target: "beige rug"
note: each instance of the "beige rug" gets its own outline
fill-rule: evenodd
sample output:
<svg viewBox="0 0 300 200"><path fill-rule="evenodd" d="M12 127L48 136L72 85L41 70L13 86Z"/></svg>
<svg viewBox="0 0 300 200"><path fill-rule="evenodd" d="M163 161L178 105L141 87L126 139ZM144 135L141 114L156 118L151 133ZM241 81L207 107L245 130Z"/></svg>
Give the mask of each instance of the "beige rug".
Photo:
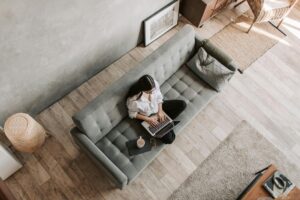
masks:
<svg viewBox="0 0 300 200"><path fill-rule="evenodd" d="M242 71L246 70L252 63L260 57L284 37L285 36L268 23L259 23L255 24L249 34L246 33L250 25L251 21L248 17L242 15L234 22L230 24L209 39L217 46L222 49L235 60L238 65Z"/></svg>
<svg viewBox="0 0 300 200"><path fill-rule="evenodd" d="M171 200L232 200L237 198L240 193L244 190L254 177L253 174L271 163L275 164L279 170L289 177L296 185L300 186L300 169L294 164L288 161L284 155L266 139L246 122L244 121L231 133L225 141L220 144L217 148L193 173L170 197Z"/></svg>

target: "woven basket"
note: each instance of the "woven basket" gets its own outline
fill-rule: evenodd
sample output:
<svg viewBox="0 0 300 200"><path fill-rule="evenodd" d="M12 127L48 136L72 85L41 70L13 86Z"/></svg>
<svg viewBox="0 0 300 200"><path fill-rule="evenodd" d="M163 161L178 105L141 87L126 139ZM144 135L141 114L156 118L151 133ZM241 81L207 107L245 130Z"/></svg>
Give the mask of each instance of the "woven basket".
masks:
<svg viewBox="0 0 300 200"><path fill-rule="evenodd" d="M31 153L33 152L40 147L44 143L46 136L46 132L42 126L37 122L29 115L24 113L16 113L7 119L4 125L4 130L5 134L15 148L20 151L25 152Z"/></svg>

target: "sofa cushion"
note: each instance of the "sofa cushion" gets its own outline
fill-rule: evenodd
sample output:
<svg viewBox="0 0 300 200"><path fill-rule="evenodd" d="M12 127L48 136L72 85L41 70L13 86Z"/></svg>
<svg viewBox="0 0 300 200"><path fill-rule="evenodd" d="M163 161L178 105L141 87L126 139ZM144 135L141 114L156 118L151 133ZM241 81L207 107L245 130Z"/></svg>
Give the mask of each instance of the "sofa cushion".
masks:
<svg viewBox="0 0 300 200"><path fill-rule="evenodd" d="M209 104L212 99L217 95L217 92L210 87L207 83L202 80L196 75L184 64L179 70L164 83L161 87L162 94L164 95L164 99L168 100L175 99L183 100L188 104L184 112L180 114L177 118L180 122L175 128L176 135L180 132L193 118L196 115L204 108Z"/></svg>
<svg viewBox="0 0 300 200"><path fill-rule="evenodd" d="M137 120L126 118L114 128L106 135L100 140L96 144L101 151L125 174L128 178L128 183L130 183L156 156L162 149L163 145L161 142L156 148L148 152L134 156L129 156L127 147L126 146L126 142L137 138L142 135L144 138L149 137L148 133L146 131L140 124Z"/></svg>
<svg viewBox="0 0 300 200"><path fill-rule="evenodd" d="M131 182L156 156L163 148L164 144L159 144L157 148L149 152L135 156L130 157L125 143L129 140L136 139L140 134L144 137L150 136L148 134L138 121L132 119L126 118L100 140L96 144L103 153L128 177L128 181ZM181 121L176 127L175 132L177 135L181 129L198 113L204 108L217 93L216 91L212 90L210 86L200 79L188 68L185 65L176 72L160 87L165 99L179 99L183 100L187 103L187 107L185 111L176 118Z"/></svg>
<svg viewBox="0 0 300 200"><path fill-rule="evenodd" d="M221 91L223 87L227 84L229 80L234 73L234 72L230 70L226 67L224 66L217 60L208 54L204 48L200 47L198 51L194 56L187 64L192 71L216 90Z"/></svg>

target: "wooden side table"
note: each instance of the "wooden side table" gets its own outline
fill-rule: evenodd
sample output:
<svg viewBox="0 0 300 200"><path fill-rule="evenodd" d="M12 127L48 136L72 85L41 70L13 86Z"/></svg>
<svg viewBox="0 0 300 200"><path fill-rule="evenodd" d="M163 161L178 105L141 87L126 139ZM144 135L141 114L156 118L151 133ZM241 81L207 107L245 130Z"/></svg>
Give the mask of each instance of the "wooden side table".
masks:
<svg viewBox="0 0 300 200"><path fill-rule="evenodd" d="M267 199L265 200L273 199L271 195L264 189L263 185L266 180L271 176L272 176L277 169L274 165L271 165L264 173L246 193L243 197L242 200L248 200ZM296 187L285 197L277 198L275 199L279 200L300 200L300 189Z"/></svg>
<svg viewBox="0 0 300 200"><path fill-rule="evenodd" d="M5 134L15 148L20 151L25 152L31 153L33 152L40 147L44 143L46 136L46 132L44 128L35 120L29 115L24 113L16 113L7 119L4 125L4 130Z"/></svg>
<svg viewBox="0 0 300 200"><path fill-rule="evenodd" d="M181 2L180 9L180 13L186 18L194 25L198 27L201 27L204 23L206 21L217 14L223 9L233 2L233 0L182 0Z"/></svg>

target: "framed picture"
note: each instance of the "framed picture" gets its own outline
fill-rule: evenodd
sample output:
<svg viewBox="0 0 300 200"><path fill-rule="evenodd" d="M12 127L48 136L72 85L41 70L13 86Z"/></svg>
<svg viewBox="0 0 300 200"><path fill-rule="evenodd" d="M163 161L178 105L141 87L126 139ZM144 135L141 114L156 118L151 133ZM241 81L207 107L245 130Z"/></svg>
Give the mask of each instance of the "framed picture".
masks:
<svg viewBox="0 0 300 200"><path fill-rule="evenodd" d="M145 41L144 39L145 46L149 45L150 43L165 33L172 28L177 25L179 12L179 0L175 0L166 6L149 17L144 21L144 25Z"/></svg>

